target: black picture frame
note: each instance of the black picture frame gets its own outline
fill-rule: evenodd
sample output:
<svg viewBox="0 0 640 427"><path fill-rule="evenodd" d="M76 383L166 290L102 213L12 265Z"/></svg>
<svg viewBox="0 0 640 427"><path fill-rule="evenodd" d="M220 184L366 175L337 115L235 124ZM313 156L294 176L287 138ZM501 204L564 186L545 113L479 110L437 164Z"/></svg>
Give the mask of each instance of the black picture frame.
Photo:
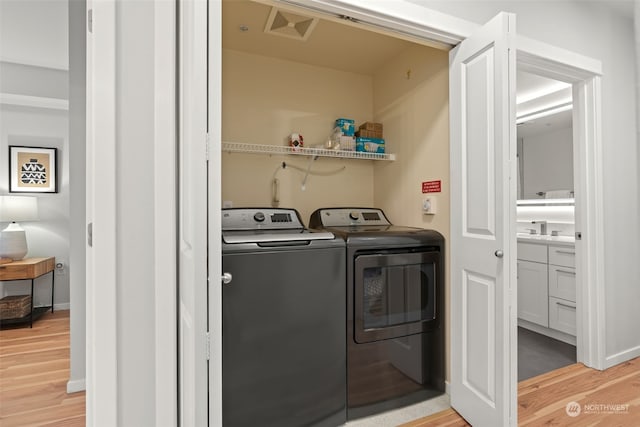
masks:
<svg viewBox="0 0 640 427"><path fill-rule="evenodd" d="M57 147L43 147L21 146L9 145L9 193L58 193Z"/></svg>

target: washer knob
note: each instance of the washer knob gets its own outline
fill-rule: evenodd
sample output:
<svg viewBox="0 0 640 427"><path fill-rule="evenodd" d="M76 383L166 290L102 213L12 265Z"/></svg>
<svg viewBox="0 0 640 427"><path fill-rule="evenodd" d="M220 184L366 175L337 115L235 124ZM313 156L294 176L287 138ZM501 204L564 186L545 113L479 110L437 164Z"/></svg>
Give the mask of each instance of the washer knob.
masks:
<svg viewBox="0 0 640 427"><path fill-rule="evenodd" d="M263 222L265 220L265 216L264 213L260 212L256 212L253 217L255 221L259 222Z"/></svg>
<svg viewBox="0 0 640 427"><path fill-rule="evenodd" d="M358 220L359 218L359 212L357 211L351 211L349 215L349 218L353 220Z"/></svg>

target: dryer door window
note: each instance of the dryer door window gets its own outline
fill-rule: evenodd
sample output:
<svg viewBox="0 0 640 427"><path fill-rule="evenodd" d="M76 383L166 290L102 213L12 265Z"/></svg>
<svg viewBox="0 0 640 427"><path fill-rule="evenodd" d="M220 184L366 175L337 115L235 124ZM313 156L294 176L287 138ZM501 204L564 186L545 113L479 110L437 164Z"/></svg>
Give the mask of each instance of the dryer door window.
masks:
<svg viewBox="0 0 640 427"><path fill-rule="evenodd" d="M439 252L420 252L418 253L387 253L360 255L355 260L354 307L355 341L361 343L400 337L426 331L432 329L436 320L436 300Z"/></svg>

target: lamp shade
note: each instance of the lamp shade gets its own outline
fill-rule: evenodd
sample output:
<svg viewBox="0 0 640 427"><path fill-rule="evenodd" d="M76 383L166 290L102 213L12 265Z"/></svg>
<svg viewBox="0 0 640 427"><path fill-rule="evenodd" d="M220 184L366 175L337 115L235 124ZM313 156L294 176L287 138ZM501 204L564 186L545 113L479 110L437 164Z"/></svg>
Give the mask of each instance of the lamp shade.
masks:
<svg viewBox="0 0 640 427"><path fill-rule="evenodd" d="M25 231L20 226L17 222L38 220L38 212L37 197L31 196L0 196L0 222L11 222L11 224L0 232L0 258L9 258L15 260L20 260L27 254L28 250Z"/></svg>
<svg viewBox="0 0 640 427"><path fill-rule="evenodd" d="M0 222L12 222L33 221L38 219L38 198L33 196L0 196Z"/></svg>

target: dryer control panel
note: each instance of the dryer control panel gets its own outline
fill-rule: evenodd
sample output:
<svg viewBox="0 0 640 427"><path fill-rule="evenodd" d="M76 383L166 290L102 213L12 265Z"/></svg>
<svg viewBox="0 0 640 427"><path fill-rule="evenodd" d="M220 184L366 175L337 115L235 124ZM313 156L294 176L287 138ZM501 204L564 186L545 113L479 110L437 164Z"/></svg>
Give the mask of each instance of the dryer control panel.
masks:
<svg viewBox="0 0 640 427"><path fill-rule="evenodd" d="M310 227L315 228L338 227L343 227L365 225L391 225L384 213L381 209L373 208L326 208L316 210L312 215L310 221Z"/></svg>

